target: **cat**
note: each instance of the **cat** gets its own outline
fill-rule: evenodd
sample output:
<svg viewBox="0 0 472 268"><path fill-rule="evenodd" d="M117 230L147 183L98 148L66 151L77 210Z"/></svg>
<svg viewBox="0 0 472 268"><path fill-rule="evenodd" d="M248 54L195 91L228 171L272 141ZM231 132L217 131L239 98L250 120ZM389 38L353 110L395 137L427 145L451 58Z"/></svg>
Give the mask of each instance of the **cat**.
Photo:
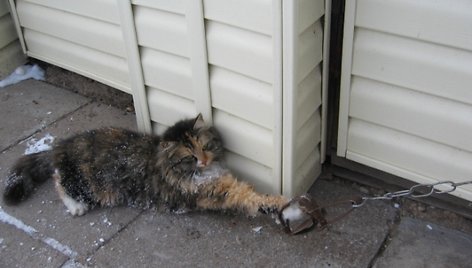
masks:
<svg viewBox="0 0 472 268"><path fill-rule="evenodd" d="M223 157L224 151L222 140L216 128L206 125L200 114L197 117L180 121L167 129L161 136L144 134L124 129L110 127L84 132L58 142L51 150L23 156L16 162L7 178L4 194L5 203L11 205L19 203L30 195L36 185L50 178L54 178L56 190L68 211L74 216L81 216L94 207L111 207L121 205L128 205L143 209L163 204L173 211L208 210L232 210L244 213L249 216L255 216L259 213L277 213L289 200L281 195L267 195L256 192L250 184L238 180L224 165Z"/></svg>

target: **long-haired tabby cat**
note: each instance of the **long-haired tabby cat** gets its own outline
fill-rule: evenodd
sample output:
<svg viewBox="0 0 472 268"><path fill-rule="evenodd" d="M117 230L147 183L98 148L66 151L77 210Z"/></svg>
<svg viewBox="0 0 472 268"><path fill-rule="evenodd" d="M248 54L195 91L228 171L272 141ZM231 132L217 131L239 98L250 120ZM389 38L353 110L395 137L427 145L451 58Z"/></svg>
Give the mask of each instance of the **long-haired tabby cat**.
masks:
<svg viewBox="0 0 472 268"><path fill-rule="evenodd" d="M24 156L17 161L7 179L4 195L4 199L7 204L14 204L20 202L31 194L35 185L50 178L55 179L55 187L64 204L72 215L82 215L88 210L96 206L104 206L129 205L141 208L147 208L154 204L164 203L172 210L237 210L253 217L259 212L276 212L289 201L283 196L266 195L255 192L249 184L237 180L222 164L223 150L222 139L215 128L205 125L200 114L194 119L180 121L171 127L161 136L148 135L117 128L107 128L85 132L56 143L52 150Z"/></svg>

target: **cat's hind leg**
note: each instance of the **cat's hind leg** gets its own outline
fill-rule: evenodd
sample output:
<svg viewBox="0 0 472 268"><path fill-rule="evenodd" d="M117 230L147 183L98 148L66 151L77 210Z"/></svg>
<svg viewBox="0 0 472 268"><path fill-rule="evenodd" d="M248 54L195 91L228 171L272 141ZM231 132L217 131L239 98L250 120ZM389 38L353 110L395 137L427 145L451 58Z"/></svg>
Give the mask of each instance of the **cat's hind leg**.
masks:
<svg viewBox="0 0 472 268"><path fill-rule="evenodd" d="M61 176L58 170L56 168L55 171L53 175L53 178L55 182L55 188L64 204L67 208L71 215L76 216L80 216L84 215L87 211L88 209L88 205L82 202L76 200L69 196L66 192L64 188L61 184Z"/></svg>
<svg viewBox="0 0 472 268"><path fill-rule="evenodd" d="M227 209L235 210L243 212L250 216L256 216L258 212L269 213L278 213L283 206L290 201L285 197L280 195L268 195L255 192L252 186L244 182L240 182L230 174L226 174L208 184L203 185L197 200L197 207L200 209L208 209L212 210Z"/></svg>

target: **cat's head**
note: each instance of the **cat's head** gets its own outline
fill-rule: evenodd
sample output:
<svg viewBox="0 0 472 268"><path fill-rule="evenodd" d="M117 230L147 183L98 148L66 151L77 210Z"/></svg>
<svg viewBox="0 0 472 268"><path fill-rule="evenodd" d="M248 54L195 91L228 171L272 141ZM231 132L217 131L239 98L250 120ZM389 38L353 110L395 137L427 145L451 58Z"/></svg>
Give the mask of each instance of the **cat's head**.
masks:
<svg viewBox="0 0 472 268"><path fill-rule="evenodd" d="M174 165L178 165L177 169L188 170L192 170L203 169L212 163L221 159L224 151L221 137L215 128L210 126L206 125L200 113L196 118L192 119L183 120L168 128L163 134L161 142L163 149L167 151L167 156L171 158L169 159Z"/></svg>

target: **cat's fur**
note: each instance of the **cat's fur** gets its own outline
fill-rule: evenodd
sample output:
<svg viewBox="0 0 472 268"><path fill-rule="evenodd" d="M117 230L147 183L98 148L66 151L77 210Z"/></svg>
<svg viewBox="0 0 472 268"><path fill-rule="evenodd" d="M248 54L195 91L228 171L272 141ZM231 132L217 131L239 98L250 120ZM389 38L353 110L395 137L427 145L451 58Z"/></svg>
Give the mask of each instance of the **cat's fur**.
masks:
<svg viewBox="0 0 472 268"><path fill-rule="evenodd" d="M55 145L52 150L24 156L17 161L7 179L4 195L4 200L9 204L18 203L30 195L35 185L50 178L55 180L56 189L61 199L72 215L82 215L88 210L96 206L104 206L129 205L141 208L147 208L152 205L163 203L173 210L237 210L254 217L258 211L267 212L276 212L289 201L284 196L272 196L256 193L249 184L239 181L227 170L222 166L223 148L222 141L216 129L205 125L200 114L196 119L183 120L168 129L162 136L148 135L117 128L106 128L84 132L64 140Z"/></svg>

